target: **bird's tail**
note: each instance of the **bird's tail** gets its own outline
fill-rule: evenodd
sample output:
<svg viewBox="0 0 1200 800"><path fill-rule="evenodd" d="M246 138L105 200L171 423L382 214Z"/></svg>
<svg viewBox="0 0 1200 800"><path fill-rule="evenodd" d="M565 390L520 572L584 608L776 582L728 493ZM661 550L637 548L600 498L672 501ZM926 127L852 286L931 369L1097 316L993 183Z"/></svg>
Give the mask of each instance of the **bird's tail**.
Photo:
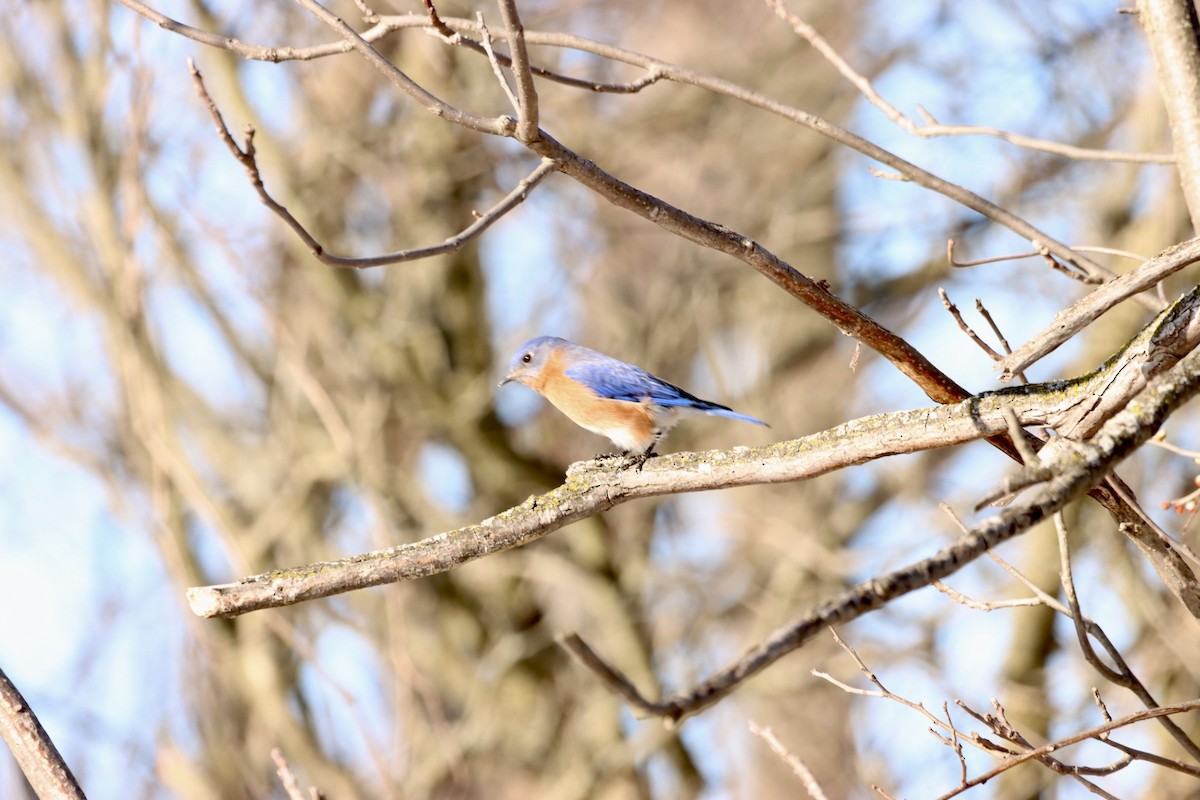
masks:
<svg viewBox="0 0 1200 800"><path fill-rule="evenodd" d="M736 412L727 407L713 403L701 408L706 413L711 414L755 424L766 427L771 427L766 423L753 417Z"/></svg>

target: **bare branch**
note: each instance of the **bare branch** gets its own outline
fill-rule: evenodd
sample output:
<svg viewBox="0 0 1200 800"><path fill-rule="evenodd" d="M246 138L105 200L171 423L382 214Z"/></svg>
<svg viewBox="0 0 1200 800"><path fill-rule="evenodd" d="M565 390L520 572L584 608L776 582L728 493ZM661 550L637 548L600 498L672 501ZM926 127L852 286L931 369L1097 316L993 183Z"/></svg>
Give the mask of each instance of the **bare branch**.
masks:
<svg viewBox="0 0 1200 800"><path fill-rule="evenodd" d="M556 636L557 643L612 691L626 700L628 704L636 708L645 702L641 695L630 679L620 671L605 662L581 637L574 633ZM674 723L670 720L666 720L668 726Z"/></svg>
<svg viewBox="0 0 1200 800"><path fill-rule="evenodd" d="M482 522L409 544L336 562L328 562L246 578L236 584L190 589L187 596L194 612L203 616L230 616L265 607L284 605L364 587L426 576L451 569L467 561L534 541L569 523L635 498L744 485L796 481L887 455L961 443L1009 430L1004 409L1010 406L1025 424L1045 424L1064 412L1071 415L1079 397L1090 397L1094 382L1107 379L1104 370L1088 381L1078 382L1066 394L1060 384L1048 384L1049 393L1041 396L1034 387L982 395L955 405L888 413L852 421L815 435L762 448L663 456L636 472L589 461L573 466L563 486ZM1047 509L1057 501L1057 490L1045 493L1074 474L1071 491L1096 477L1079 471L1098 455L1084 458L1086 446L1079 443L1080 459L1064 454L1068 443L1058 438L1056 450L1038 464L1037 475L1052 476L1037 501ZM1200 358L1195 353L1150 383L1143 394ZM1011 517L995 534L1006 538L1024 529L1025 523ZM1058 469L1062 461L1071 461L1072 469L1064 473ZM950 573L930 574L921 586ZM1125 366L1119 360L1108 365L1109 371ZM1128 408L1105 423L1132 413ZM1155 431L1145 430L1142 441Z"/></svg>
<svg viewBox="0 0 1200 800"><path fill-rule="evenodd" d="M698 218L618 179L543 133L531 149L543 156L558 161L560 170L618 207L632 211L671 233L698 244L730 255L747 264L834 324L842 332L863 342L890 361L936 402L956 402L967 396L967 392L905 340L828 291L826 287L804 275L756 241L722 225Z"/></svg>
<svg viewBox="0 0 1200 800"><path fill-rule="evenodd" d="M271 749L270 755L276 766L277 775L284 790L289 800L305 800L304 794L300 788L299 783L286 759L278 747ZM314 787L310 787L309 797L313 800L318 800L324 796Z"/></svg>
<svg viewBox="0 0 1200 800"><path fill-rule="evenodd" d="M941 581L934 581L931 586L950 597L953 601L972 609L988 612L1000 609L1039 606L1044 604L1040 598L1024 598L996 601L979 601L962 594Z"/></svg>
<svg viewBox="0 0 1200 800"><path fill-rule="evenodd" d="M1053 516L1058 542L1060 558L1060 578L1068 604L1080 648L1086 659L1106 680L1122 686L1126 681L1126 676L1114 670L1098 658L1089 641L1084 619L1077 597L1073 578L1068 540L1068 533L1061 511Z"/></svg>
<svg viewBox="0 0 1200 800"><path fill-rule="evenodd" d="M531 190L556 170L553 160L542 159L538 166L507 195L457 234L437 244L376 256L357 258L337 256L328 252L291 213L286 207L276 201L266 189L257 165L254 141L255 129L250 125L245 126L245 147L240 147L232 137L215 103L205 88L202 76L189 60L189 66L196 90L212 117L219 136L234 157L244 168L262 203L285 222L297 235L318 261L331 267L359 269L406 262L457 251L485 231L527 198Z"/></svg>
<svg viewBox="0 0 1200 800"><path fill-rule="evenodd" d="M765 741L772 751L784 761L798 778L812 800L827 800L826 796L813 774L801 760L787 749L779 740L771 729L759 726L755 721L751 720L748 727L752 733Z"/></svg>
<svg viewBox="0 0 1200 800"><path fill-rule="evenodd" d="M6 744L29 784L40 798L62 800L84 800L85 796L71 771L31 708L5 674L0 670L0 736Z"/></svg>
<svg viewBox="0 0 1200 800"><path fill-rule="evenodd" d="M1071 566L1067 529L1061 513L1055 513L1054 520L1060 555L1060 577L1080 648L1086 660L1103 677L1110 682L1131 690L1149 710L1160 706L1138 677L1133 672L1100 628L1083 615L1076 595ZM1163 717L1161 721L1166 731L1188 752L1200 762L1200 747L1171 719ZM1087 635L1092 632L1098 632L1097 638L1106 648L1118 668L1114 669L1099 659Z"/></svg>
<svg viewBox="0 0 1200 800"><path fill-rule="evenodd" d="M482 12L477 12L476 18L482 32L481 43L490 64L500 86L515 112L520 112L520 102L517 97L503 72L502 66L493 47L493 41L490 31L487 26ZM458 33L453 35L458 38Z"/></svg>
<svg viewBox="0 0 1200 800"><path fill-rule="evenodd" d="M1200 259L1200 237L1172 246L1136 269L1109 282L1057 314L1046 328L997 364L996 368L1002 370L1001 380L1008 380L1054 350L1108 310L1124 300L1154 286L1170 275Z"/></svg>
<svg viewBox="0 0 1200 800"><path fill-rule="evenodd" d="M945 196L1001 224L1061 261L1064 269L1076 270L1093 280L1111 279L1115 273L1043 232L1016 215L957 184L953 184L848 131L806 111L779 102L737 84L621 48L569 34L525 31L526 43L573 49L646 69L649 74L701 88L788 119L894 169L907 180ZM515 131L515 123L506 116L492 119L474 116L446 104L424 91L371 47L370 43L314 0L296 0L329 25L403 91L434 112L457 124L487 133L511 137ZM618 206L629 209L664 228L698 243L706 244L695 223L702 222L617 180L588 162L588 167L565 171ZM751 256L766 249L749 239L730 231L732 248L706 245L738 257L758 269ZM533 149L541 155L573 163L585 160L542 133ZM409 15L396 17L380 17L380 23L400 28L432 28L432 24L427 16ZM478 23L465 19L441 18L446 29L478 32ZM203 43L224 48L223 38L209 36ZM1159 310L1148 297L1138 301ZM679 230L683 225L690 233Z"/></svg>
<svg viewBox="0 0 1200 800"><path fill-rule="evenodd" d="M453 106L436 97L411 79L340 18L315 0L296 0L297 4L306 9L328 26L378 70L395 86L433 114L463 127L483 133L500 136L511 136L515 130L515 122L507 116L491 118L481 117Z"/></svg>
<svg viewBox="0 0 1200 800"><path fill-rule="evenodd" d="M1179 162L1179 177L1194 230L1200 234L1200 82L1195 78L1200 71L1200 44L1197 40L1195 4L1186 0L1137 0L1138 20L1143 29L1156 65L1157 81L1170 125L1173 148Z"/></svg>
<svg viewBox="0 0 1200 800"><path fill-rule="evenodd" d="M1147 440L1175 408L1200 391L1200 350L1185 357L1175 368L1153 380L1134 402L1107 421L1089 443L1063 447L1057 438L1043 452L1043 460L1053 476L1028 499L976 526L955 542L926 559L859 584L812 609L776 631L732 664L696 685L655 702L639 695L634 704L640 711L676 720L714 704L744 681L813 638L822 628L843 624L879 608L894 599L946 577L990 549L1030 528L1103 479L1122 459Z"/></svg>
<svg viewBox="0 0 1200 800"><path fill-rule="evenodd" d="M919 125L892 105L876 91L871 81L857 71L809 24L788 10L780 0L765 0L766 4L802 38L809 42L836 70L860 92L866 100L879 109L893 122L910 134L924 138L934 138L946 136L990 136L1023 148L1083 160L1137 163L1172 164L1176 161L1174 155L1135 153L1084 148L1053 141L1034 138L985 126L940 124L923 108L918 109L926 124Z"/></svg>
<svg viewBox="0 0 1200 800"><path fill-rule="evenodd" d="M511 67L517 87L518 122L515 134L517 140L527 144L536 140L539 135L539 113L538 102L525 41L525 32L517 11L515 0L498 0L501 17L506 27L511 51Z"/></svg>
<svg viewBox="0 0 1200 800"><path fill-rule="evenodd" d="M938 292L944 306L951 315L960 329L982 350L995 361L1002 359L1001 355L979 337L973 329L966 323L957 307L950 299L946 291L939 287Z"/></svg>
<svg viewBox="0 0 1200 800"><path fill-rule="evenodd" d="M1174 705L1140 711L1093 727L1034 749L1012 756L990 771L970 780L950 792L942 795L938 800L948 800L975 786L983 784L1004 772L1022 763L1035 759L1040 759L1070 745L1090 739L1098 739L1107 732L1146 720L1165 717L1176 714L1189 712L1200 708L1200 698Z"/></svg>

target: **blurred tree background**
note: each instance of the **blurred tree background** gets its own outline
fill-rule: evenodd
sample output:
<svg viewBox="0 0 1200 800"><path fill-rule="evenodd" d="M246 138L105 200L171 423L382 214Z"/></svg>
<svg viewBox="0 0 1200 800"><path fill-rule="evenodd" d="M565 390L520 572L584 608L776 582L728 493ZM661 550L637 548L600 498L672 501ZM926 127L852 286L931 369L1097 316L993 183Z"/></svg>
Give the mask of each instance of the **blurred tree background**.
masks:
<svg viewBox="0 0 1200 800"><path fill-rule="evenodd" d="M560 482L566 466L607 447L518 388L494 389L511 349L535 333L564 335L772 423L771 431L697 421L673 433L668 450L760 444L822 430L853 416L928 403L888 364L865 353L853 369L854 342L744 266L670 235L554 176L485 236L453 255L357 272L325 268L258 201L195 98L184 59L194 57L231 128L253 122L266 186L336 254L366 255L441 241L509 190L535 163L513 146L456 128L413 105L356 55L280 64L251 63L163 32L116 4L72 1L13 4L0 19L0 243L0 507L0 664L21 687L94 797L260 798L279 794L268 753L276 745L327 797L483 798L798 797L797 778L747 730L748 719L768 726L809 764L830 797L869 796L872 781L901 796L928 796L957 781L958 762L913 717L872 698L855 698L810 675L817 668L854 681L854 663L823 638L675 731L641 720L557 647L554 635L578 630L650 693L690 685L834 590L931 551L955 532L936 504L968 508L1006 464L984 445L896 458L806 482L631 503L524 548L434 578L221 621L196 621L183 604L184 588L414 540L493 514ZM1085 290L1031 260L952 271L944 255L951 236L965 259L1020 251L1029 245L924 190L871 175L864 160L799 127L694 88L662 83L632 95L597 94L541 81L542 127L607 170L692 213L745 232L912 342L973 392L996 386L989 361L959 333L936 299L941 286L965 309L980 295L1015 344ZM1088 147L1167 153L1171 144L1138 21L1098 3L797 2L789 4L908 113L920 103L943 121L987 124ZM527 29L572 31L723 77L836 121L1024 215L1065 240L1151 255L1191 233L1172 167L1066 159L975 136L920 141L892 125L762 3L709 0L613 0L602 4L525 1L519 4ZM1074 650L1073 631L1044 608L982 615L927 589L844 631L888 686L932 707L958 696L982 709L996 696L1027 729L1047 738L1095 722L1089 687L1098 680ZM1200 650L1192 621L1094 507L1076 512L1083 606L1116 630L1124 653L1166 702L1196 696ZM411 30L376 45L420 84L478 114L503 113L505 104L485 59ZM298 46L330 40L328 30L294 6L183 1L155 6L173 17L247 42ZM1079 374L1099 364L1149 319L1127 304L1038 367L1032 380ZM1123 470L1147 507L1185 493L1190 461L1150 452ZM1054 595L1058 564L1053 531L1037 530L1002 553ZM1136 768L1113 780L1119 796L1168 797L1196 791L1173 773ZM533 51L537 63L604 81L634 76L601 60L548 48ZM1021 593L993 564L977 564L955 579L961 591L987 597ZM996 797L1045 797L1052 773L1029 766L987 787ZM497 18L493 5L445 2L441 15ZM1180 414L1168 431L1180 445L1198 445ZM16 771L0 764L0 784L18 792ZM1158 729L1145 729L1143 745L1168 749ZM379 13L423 12L419 3L397 3ZM1111 707L1137 708L1112 689ZM353 3L330 6L354 22Z"/></svg>

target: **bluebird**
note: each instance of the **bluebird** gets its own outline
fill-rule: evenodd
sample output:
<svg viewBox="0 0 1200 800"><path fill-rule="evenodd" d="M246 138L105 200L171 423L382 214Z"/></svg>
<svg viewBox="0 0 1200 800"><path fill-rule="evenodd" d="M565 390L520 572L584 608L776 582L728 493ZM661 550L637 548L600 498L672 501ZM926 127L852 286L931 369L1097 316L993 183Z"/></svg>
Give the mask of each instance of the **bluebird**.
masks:
<svg viewBox="0 0 1200 800"><path fill-rule="evenodd" d="M525 385L542 395L574 422L589 431L606 437L640 465L655 454L654 447L682 417L701 413L721 416L765 426L764 422L713 402L702 400L638 367L557 337L542 336L532 339L521 346L512 357L509 371L499 385L515 381Z"/></svg>

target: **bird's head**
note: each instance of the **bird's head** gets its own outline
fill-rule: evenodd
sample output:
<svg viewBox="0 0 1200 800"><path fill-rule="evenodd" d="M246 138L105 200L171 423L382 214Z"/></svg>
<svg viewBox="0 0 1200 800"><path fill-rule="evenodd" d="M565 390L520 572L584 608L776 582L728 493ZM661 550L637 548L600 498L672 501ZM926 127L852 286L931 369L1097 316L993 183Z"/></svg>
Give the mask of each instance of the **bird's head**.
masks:
<svg viewBox="0 0 1200 800"><path fill-rule="evenodd" d="M498 385L502 386L513 381L529 385L540 375L551 355L558 348L567 344L566 340L556 337L543 336L526 341L512 356L508 372Z"/></svg>

